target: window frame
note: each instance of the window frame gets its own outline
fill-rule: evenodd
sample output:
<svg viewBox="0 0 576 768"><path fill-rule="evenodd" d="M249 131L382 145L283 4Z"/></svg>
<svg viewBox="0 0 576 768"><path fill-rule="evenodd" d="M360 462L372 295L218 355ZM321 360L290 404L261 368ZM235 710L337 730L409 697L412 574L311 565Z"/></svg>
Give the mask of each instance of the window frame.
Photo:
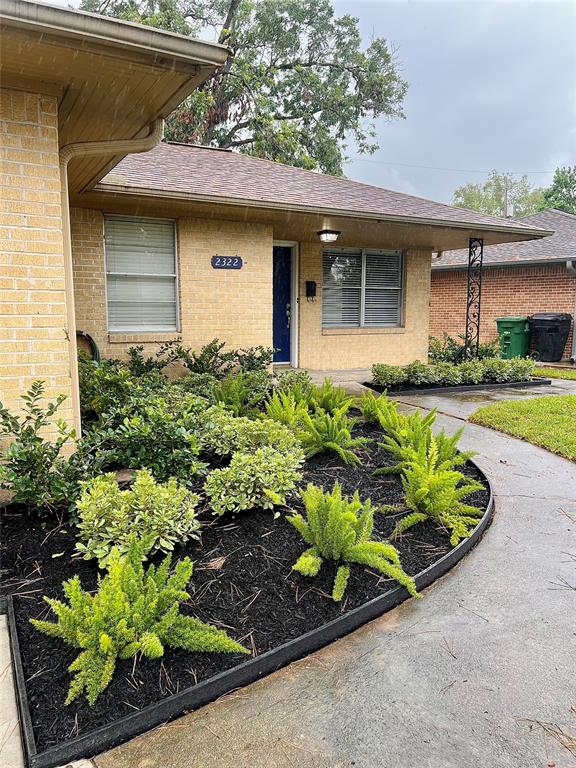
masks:
<svg viewBox="0 0 576 768"><path fill-rule="evenodd" d="M169 334L181 332L180 301L179 266L178 231L177 220L163 217L152 217L124 215L112 215L104 214L103 219L104 266L106 314L106 326L108 334L137 334L164 333ZM106 248L106 222L109 220L140 222L159 222L172 224L174 235L174 273L150 273L140 272L136 273L114 272L108 270L108 262ZM110 328L110 321L109 302L108 295L108 276L117 277L124 277L173 278L175 294L175 328L164 328L151 325L145 328L124 327L120 328Z"/></svg>
<svg viewBox="0 0 576 768"><path fill-rule="evenodd" d="M405 252L401 250L386 249L330 247L321 249L322 259L322 294L321 321L323 330L347 329L352 330L360 328L373 330L404 327L405 299L405 269L406 263ZM358 325L324 325L324 271L323 266L324 254L329 252L345 255L357 255L361 257L361 279L360 288L359 321ZM393 290L399 292L399 309L398 322L393 324L382 324L378 325L366 324L365 319L366 290L375 286L366 286L366 255L386 256L391 255L399 257L399 274L400 278L398 287L376 287L375 290Z"/></svg>

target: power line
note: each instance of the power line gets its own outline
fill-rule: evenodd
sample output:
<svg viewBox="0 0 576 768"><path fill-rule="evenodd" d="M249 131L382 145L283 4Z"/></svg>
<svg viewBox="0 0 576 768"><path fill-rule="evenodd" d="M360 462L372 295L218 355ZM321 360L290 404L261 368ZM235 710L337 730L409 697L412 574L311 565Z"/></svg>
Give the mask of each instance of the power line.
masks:
<svg viewBox="0 0 576 768"><path fill-rule="evenodd" d="M355 158L352 160L347 160L345 164L351 164L357 162L362 162L372 164L387 165L429 170L455 172L488 174L496 169L484 170L441 167L411 164L399 162L389 161L372 160L361 158ZM535 170L533 171L510 171L504 172L510 175L548 174L556 172L553 170Z"/></svg>

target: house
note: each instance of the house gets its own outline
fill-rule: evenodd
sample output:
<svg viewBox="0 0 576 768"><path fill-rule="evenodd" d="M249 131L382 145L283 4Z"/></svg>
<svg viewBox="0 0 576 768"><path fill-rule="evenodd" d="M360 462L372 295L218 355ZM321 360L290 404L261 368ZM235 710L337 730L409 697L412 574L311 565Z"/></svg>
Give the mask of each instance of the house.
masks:
<svg viewBox="0 0 576 768"><path fill-rule="evenodd" d="M548 236L549 228L493 217L339 178L331 177L217 149L161 143L161 120L228 56L224 47L82 12L21 0L3 0L0 16L2 84L0 126L5 167L0 211L1 249L0 399L9 407L17 405L19 394L36 378L46 379L48 397L62 392L70 396L62 416L79 427L76 331L91 334L103 354L122 358L130 345L143 343L149 350L178 335L186 345L198 347L216 336L235 347L261 344L278 347L276 362L318 369L368 366L378 360L402 364L427 355L431 253L464 248L470 237L482 237L487 246Z"/></svg>
<svg viewBox="0 0 576 768"><path fill-rule="evenodd" d="M576 317L576 215L550 209L520 219L521 224L554 231L553 235L540 240L492 245L484 249L484 269L481 305L481 337L484 342L497 338L495 318L508 315L521 316L541 312L563 312ZM466 310L467 248L444 253L440 259L433 261L432 270L430 304L430 334L441 338L443 331L454 336L464 331ZM576 356L573 328L566 342L564 357L571 358Z"/></svg>

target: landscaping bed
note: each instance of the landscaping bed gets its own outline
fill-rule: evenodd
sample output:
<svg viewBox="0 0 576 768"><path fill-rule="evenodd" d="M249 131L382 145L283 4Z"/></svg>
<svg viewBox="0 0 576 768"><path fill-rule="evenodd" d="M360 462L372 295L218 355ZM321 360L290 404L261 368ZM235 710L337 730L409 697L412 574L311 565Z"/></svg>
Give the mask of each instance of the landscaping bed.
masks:
<svg viewBox="0 0 576 768"><path fill-rule="evenodd" d="M59 640L38 634L27 620L48 613L42 595L59 596L63 579L77 572L87 588L95 588L97 570L93 562L73 559L75 539L70 525L50 529L34 523L24 511L10 506L2 512L2 556L4 589L13 594L18 636L34 738L39 752L125 717L246 661L242 655L194 654L169 648L159 661L129 659L120 663L114 679L91 709L81 698L64 709L63 705L70 679L67 668L77 653L62 646ZM177 555L189 554L195 562L190 599L185 605L194 615L228 629L258 656L331 621L398 586L367 567L353 569L343 602L338 604L329 599L335 568L328 562L313 582L290 570L302 550L302 539L282 515L276 518L269 512L253 512L215 521L206 515L201 547L196 543L179 549ZM359 489L376 504L396 504L402 500L402 486L398 475L375 479L373 469L390 462L388 455L374 444L362 452L363 464L349 468L330 456L318 456L306 464L303 481L329 485L337 478L348 495ZM404 568L411 576L420 573L452 550L447 534L428 521L401 537L397 543ZM375 539L385 539L391 533L398 515L375 515ZM474 493L469 500L486 510L490 489ZM468 476L482 478L479 472L471 463L463 469ZM374 428L364 427L355 431L369 437L376 437ZM291 508L303 507L297 499Z"/></svg>
<svg viewBox="0 0 576 768"><path fill-rule="evenodd" d="M433 384L422 384L416 387L404 388L387 387L370 382L363 382L363 385L380 393L386 392L391 395L398 396L405 396L421 394L433 394L454 393L507 388L527 388L551 384L551 379L536 377L526 381L459 385L437 386Z"/></svg>
<svg viewBox="0 0 576 768"><path fill-rule="evenodd" d="M0 403L0 434L10 437L0 459L0 488L12 501L0 511L3 603L8 615L24 742L30 768L47 768L99 752L209 702L325 645L422 591L476 544L492 515L489 483L458 445L463 430L451 435L433 429L436 412L403 414L394 400L366 392L357 400L327 379L316 387L305 372L286 372L274 379L266 369L273 351L257 348L227 353L216 339L198 352L170 345L161 348L156 358L144 358L139 348L130 349L130 361L80 361L84 432L71 453L63 450L76 436L60 421L57 434L47 432L63 399L46 401L43 381L34 382L22 398L22 411L14 415ZM176 354L189 371L176 382L163 374Z"/></svg>

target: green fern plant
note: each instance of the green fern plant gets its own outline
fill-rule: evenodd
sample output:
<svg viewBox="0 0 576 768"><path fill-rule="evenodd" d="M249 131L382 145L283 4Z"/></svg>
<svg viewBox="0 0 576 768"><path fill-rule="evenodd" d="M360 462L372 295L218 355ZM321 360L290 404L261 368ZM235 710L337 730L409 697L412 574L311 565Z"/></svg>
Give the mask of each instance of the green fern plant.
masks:
<svg viewBox="0 0 576 768"><path fill-rule="evenodd" d="M348 418L342 410L336 410L333 414L327 413L322 410L317 410L313 415L307 413L303 415L303 423L302 428L298 433L298 438L304 450L305 456L309 458L319 453L334 451L347 464L360 464L360 459L354 451L369 442L367 438L352 438L351 431L354 422Z"/></svg>
<svg viewBox="0 0 576 768"><path fill-rule="evenodd" d="M307 407L305 401L301 400L296 400L294 396L291 392L274 391L264 404L265 412L263 416L279 423L291 429L298 429L304 420L304 416L307 412Z"/></svg>
<svg viewBox="0 0 576 768"><path fill-rule="evenodd" d="M180 613L180 603L190 597L185 590L192 573L192 562L186 557L172 568L170 555L157 567L151 565L144 569L142 562L148 551L148 540L134 541L124 556L116 549L109 557L106 576L99 579L97 592L93 594L83 589L79 577L75 576L62 584L68 605L60 600L44 598L57 617L56 623L31 619L31 624L42 633L61 639L82 651L67 669L74 674L66 701L68 705L84 692L91 707L112 679L118 659L126 659L140 653L147 658L155 659L163 655L165 646L181 648L193 652L250 653L247 649L232 639L222 630Z"/></svg>
<svg viewBox="0 0 576 768"><path fill-rule="evenodd" d="M414 457L408 461L403 471L402 482L406 497L406 505L412 511L398 522L392 534L393 539L415 525L428 519L435 520L451 532L450 543L455 547L460 540L468 537L482 515L480 508L466 504L461 501L474 492L483 489L483 484L465 477L461 472L454 470L450 460L442 460L436 439L433 435L428 444L422 443Z"/></svg>
<svg viewBox="0 0 576 768"><path fill-rule="evenodd" d="M305 505L306 517L298 513L287 518L310 546L298 559L292 568L306 577L317 575L324 560L333 560L339 563L333 587L332 598L339 602L344 594L350 573L350 564L355 563L370 567L393 579L407 588L411 595L418 596L414 580L402 569L398 552L392 544L372 540L374 510L369 499L362 504L357 491L351 499L343 497L339 483L335 483L331 492L326 492L320 487L310 484L300 492Z"/></svg>
<svg viewBox="0 0 576 768"><path fill-rule="evenodd" d="M354 402L354 398L348 395L343 387L335 387L331 378L326 378L320 386L314 386L310 394L310 404L314 409L324 411L331 414L340 413L346 413Z"/></svg>
<svg viewBox="0 0 576 768"><path fill-rule="evenodd" d="M384 435L380 445L397 460L393 465L380 468L375 471L375 475L399 474L409 461L413 459L421 445L428 445L432 432L431 428L436 418L436 412L432 411L424 416L417 411L409 416L399 413L396 407L384 406L382 410L383 416L382 420L386 425Z"/></svg>

